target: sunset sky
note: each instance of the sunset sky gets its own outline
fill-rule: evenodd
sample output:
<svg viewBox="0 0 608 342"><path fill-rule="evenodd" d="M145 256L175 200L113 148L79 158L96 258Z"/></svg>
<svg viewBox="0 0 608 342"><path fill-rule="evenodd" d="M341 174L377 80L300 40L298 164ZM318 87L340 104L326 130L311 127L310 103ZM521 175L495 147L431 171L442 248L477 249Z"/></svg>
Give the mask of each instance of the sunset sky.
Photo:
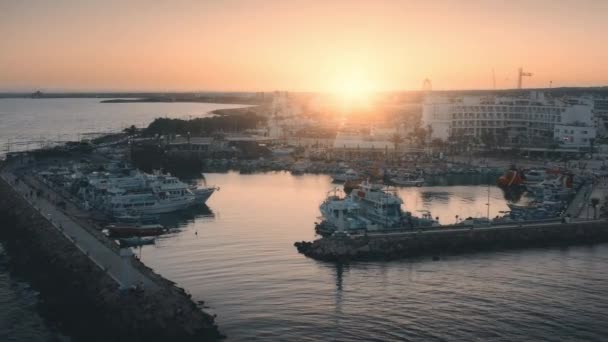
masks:
<svg viewBox="0 0 608 342"><path fill-rule="evenodd" d="M497 88L515 87L517 67L521 66L535 75L524 82L531 87L564 86L608 85L608 0L416 1L245 0L237 1L210 0L184 1L90 1L85 0L21 1L0 0L0 91L54 90L211 91L268 91L272 90L309 91L378 91L420 89L425 78L431 79L434 89L492 88L492 70L495 70Z"/></svg>

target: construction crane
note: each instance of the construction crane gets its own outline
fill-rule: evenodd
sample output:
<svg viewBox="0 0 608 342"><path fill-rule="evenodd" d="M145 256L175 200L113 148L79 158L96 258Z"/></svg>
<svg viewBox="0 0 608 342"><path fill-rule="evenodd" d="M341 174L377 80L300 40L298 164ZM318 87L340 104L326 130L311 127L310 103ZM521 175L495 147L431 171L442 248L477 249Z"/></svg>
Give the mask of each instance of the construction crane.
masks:
<svg viewBox="0 0 608 342"><path fill-rule="evenodd" d="M518 89L522 89L523 77L530 77L534 75L530 72L525 72L524 73L523 68L520 67L518 71Z"/></svg>

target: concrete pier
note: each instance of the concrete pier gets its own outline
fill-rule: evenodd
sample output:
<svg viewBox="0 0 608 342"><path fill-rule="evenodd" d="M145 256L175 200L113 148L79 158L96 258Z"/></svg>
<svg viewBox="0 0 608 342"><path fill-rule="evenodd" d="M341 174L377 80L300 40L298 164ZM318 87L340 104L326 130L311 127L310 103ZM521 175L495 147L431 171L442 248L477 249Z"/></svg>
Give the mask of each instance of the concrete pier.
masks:
<svg viewBox="0 0 608 342"><path fill-rule="evenodd" d="M72 211L57 205L53 194L47 191L40 192L42 184L34 187L33 180L23 176L18 177L5 167L0 170L0 237L10 258L12 269L29 281L40 293L46 308L53 320L60 321L66 333L77 340L98 341L132 341L136 340L157 341L214 341L222 338L212 316L204 312L193 302L185 291L152 271L135 258L129 250L120 249L92 227L87 225L87 221Z"/></svg>
<svg viewBox="0 0 608 342"><path fill-rule="evenodd" d="M538 247L556 245L608 242L608 222L604 220L581 220L568 223L551 222L522 225L509 225L469 228L450 228L394 233L373 234L353 236L335 236L319 239L312 242L301 241L294 244L300 253L315 259L331 261L339 261L381 259L393 259L423 256L437 256L487 250L495 250L513 248Z"/></svg>

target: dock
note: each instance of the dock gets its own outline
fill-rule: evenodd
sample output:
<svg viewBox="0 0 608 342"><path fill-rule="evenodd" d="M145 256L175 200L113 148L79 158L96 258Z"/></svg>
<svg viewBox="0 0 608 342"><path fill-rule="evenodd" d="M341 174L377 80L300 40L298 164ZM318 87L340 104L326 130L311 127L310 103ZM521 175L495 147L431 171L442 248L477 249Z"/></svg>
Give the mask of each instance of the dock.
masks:
<svg viewBox="0 0 608 342"><path fill-rule="evenodd" d="M81 340L96 341L129 341L138 340L161 341L173 340L186 341L216 341L223 337L215 323L213 316L203 311L185 291L147 267L128 249L123 249L103 235L89 215L65 197L28 173L19 159L0 163L0 238L16 269L28 280L54 312L66 327L69 335Z"/></svg>
<svg viewBox="0 0 608 342"><path fill-rule="evenodd" d="M589 244L603 242L608 242L608 220L591 220L577 219L567 223L559 221L509 224L479 227L467 227L459 228L455 227L417 230L389 233L371 233L353 236L336 234L310 242L303 241L294 243L299 252L314 259L329 261L381 260L428 256L437 257L455 254L505 249L552 246L556 245Z"/></svg>

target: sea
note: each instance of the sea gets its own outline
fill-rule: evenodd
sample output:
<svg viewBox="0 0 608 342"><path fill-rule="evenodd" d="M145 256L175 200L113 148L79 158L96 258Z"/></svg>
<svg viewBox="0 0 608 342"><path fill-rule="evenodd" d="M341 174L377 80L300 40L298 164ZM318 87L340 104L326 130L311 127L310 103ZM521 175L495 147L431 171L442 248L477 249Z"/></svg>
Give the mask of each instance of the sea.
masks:
<svg viewBox="0 0 608 342"><path fill-rule="evenodd" d="M606 341L608 336L608 245L602 244L569 247L495 251L447 256L439 260L421 258L384 262L357 262L342 264L315 261L297 253L293 242L315 239L314 226L319 219L319 204L336 185L327 175L294 175L284 172L245 174L228 172L206 174L197 182L220 187L204 206L161 217L162 223L171 228L170 233L159 237L154 244L133 250L143 262L190 293L196 301L204 301L206 310L217 315L217 323L229 341L596 341ZM144 125L158 115L175 117L207 115L210 110L233 106L217 104L145 104L99 104L96 99L25 100L0 99L0 134L17 134L21 136L53 135L58 127L70 124L75 132L90 119L102 126L119 129L123 126L112 121L118 118L127 125L133 122ZM406 209L416 214L428 210L443 223L453 223L459 217L495 215L509 208L501 189L483 184L451 186L449 182L437 182L435 186L398 188ZM23 280L15 279L4 265L10 262L0 248L0 340L43 341L62 333L37 311L38 293ZM81 108L80 115L71 112L70 108Z"/></svg>

